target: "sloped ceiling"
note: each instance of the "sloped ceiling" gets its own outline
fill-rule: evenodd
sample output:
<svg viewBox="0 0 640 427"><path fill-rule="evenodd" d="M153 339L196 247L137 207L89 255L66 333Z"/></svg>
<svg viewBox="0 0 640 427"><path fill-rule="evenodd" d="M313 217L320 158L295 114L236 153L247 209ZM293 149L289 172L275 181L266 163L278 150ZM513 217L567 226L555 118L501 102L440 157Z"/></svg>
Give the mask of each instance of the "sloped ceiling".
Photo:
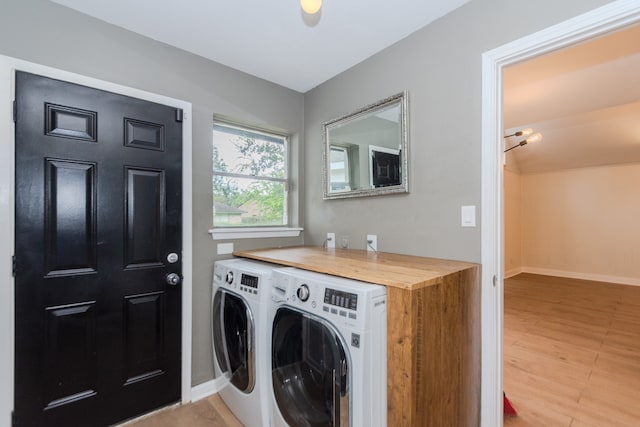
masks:
<svg viewBox="0 0 640 427"><path fill-rule="evenodd" d="M550 172L555 170L625 163L640 162L640 25L630 28L506 68L504 72L504 94L503 103L505 135L517 130L530 127L544 136L541 142L514 149L507 153L507 167L526 173ZM507 147L521 141L516 136L506 140Z"/></svg>
<svg viewBox="0 0 640 427"><path fill-rule="evenodd" d="M325 0L320 12L312 16L302 12L298 0L107 0L50 0L56 3L132 31L303 93L369 57L471 0Z"/></svg>

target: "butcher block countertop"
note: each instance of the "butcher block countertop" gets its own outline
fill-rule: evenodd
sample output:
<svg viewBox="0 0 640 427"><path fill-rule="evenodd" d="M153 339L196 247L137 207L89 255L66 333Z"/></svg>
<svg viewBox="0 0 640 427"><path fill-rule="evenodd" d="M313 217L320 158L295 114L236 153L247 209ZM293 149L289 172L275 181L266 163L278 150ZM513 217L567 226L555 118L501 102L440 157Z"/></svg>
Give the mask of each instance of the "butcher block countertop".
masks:
<svg viewBox="0 0 640 427"><path fill-rule="evenodd" d="M303 246L233 252L237 256L304 269L387 286L387 425L395 427L477 427L480 423L480 264L380 252L376 253L349 249L333 249Z"/></svg>
<svg viewBox="0 0 640 427"><path fill-rule="evenodd" d="M275 248L234 252L235 256L249 258L338 276L386 286L413 290L441 283L443 277L449 274L462 271L478 265L471 263L381 252L373 253L362 250L346 249L330 249L319 247L302 246L298 247Z"/></svg>

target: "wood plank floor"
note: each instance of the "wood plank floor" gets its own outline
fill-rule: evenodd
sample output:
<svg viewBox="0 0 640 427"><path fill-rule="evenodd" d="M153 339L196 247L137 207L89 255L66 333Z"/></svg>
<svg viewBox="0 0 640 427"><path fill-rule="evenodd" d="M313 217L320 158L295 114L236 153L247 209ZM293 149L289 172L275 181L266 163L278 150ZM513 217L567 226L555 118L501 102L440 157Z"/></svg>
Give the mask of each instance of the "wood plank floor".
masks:
<svg viewBox="0 0 640 427"><path fill-rule="evenodd" d="M119 426L122 427L242 427L242 425L231 412L218 395L213 396L185 405L176 405L155 412L147 416L130 421Z"/></svg>
<svg viewBox="0 0 640 427"><path fill-rule="evenodd" d="M504 391L518 412L518 417L505 417L504 426L565 426L576 427L599 426L640 426L640 287L526 274L521 274L505 281L504 306Z"/></svg>
<svg viewBox="0 0 640 427"><path fill-rule="evenodd" d="M513 427L527 426L564 427L622 426L635 427L640 426L640 287L628 286L528 274L521 274L505 281L504 305L505 309L504 342L504 390L518 412L518 416L505 418L504 426ZM242 427L218 395L194 403L167 408L146 417L125 423L121 427Z"/></svg>

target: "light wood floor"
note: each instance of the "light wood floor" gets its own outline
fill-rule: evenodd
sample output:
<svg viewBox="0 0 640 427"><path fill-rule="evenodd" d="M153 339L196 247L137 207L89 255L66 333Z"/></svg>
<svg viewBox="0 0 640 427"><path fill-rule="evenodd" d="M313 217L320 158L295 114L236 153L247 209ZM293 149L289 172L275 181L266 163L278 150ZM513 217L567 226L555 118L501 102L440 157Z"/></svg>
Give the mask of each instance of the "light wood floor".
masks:
<svg viewBox="0 0 640 427"><path fill-rule="evenodd" d="M521 274L505 281L504 306L504 391L518 412L518 417L505 418L504 426L568 426L575 427L598 426L640 426L640 287L551 277L528 274Z"/></svg>
<svg viewBox="0 0 640 427"><path fill-rule="evenodd" d="M518 412L518 417L505 418L504 426L515 427L525 426L546 427L640 426L640 287L619 285L528 274L522 274L505 281L504 308L504 390ZM217 394L189 405L174 406L122 425L123 427L242 427Z"/></svg>
<svg viewBox="0 0 640 427"><path fill-rule="evenodd" d="M120 425L120 427L242 427L242 424L237 420L218 395L215 395L187 405L178 405L163 409L152 414Z"/></svg>

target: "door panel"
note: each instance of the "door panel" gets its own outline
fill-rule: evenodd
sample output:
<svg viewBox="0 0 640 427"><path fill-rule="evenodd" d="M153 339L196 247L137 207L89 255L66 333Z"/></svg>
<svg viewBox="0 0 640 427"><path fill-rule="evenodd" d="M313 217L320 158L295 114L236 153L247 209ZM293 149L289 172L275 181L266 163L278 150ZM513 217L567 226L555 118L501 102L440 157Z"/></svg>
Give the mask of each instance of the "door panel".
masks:
<svg viewBox="0 0 640 427"><path fill-rule="evenodd" d="M181 171L182 127L174 108L22 72L16 72L16 184L15 373L14 425L110 425L180 399L181 287L168 285L164 277L169 273L181 274L182 262L166 263L167 253L182 253Z"/></svg>
<svg viewBox="0 0 640 427"><path fill-rule="evenodd" d="M126 133L125 138L125 144L130 147L135 147L145 149L164 151L164 125L153 123L148 123L128 118L125 118L125 129Z"/></svg>
<svg viewBox="0 0 640 427"><path fill-rule="evenodd" d="M51 136L55 136L76 139L95 142L97 139L97 114L96 112L70 107L45 103L46 125L45 134Z"/></svg>
<svg viewBox="0 0 640 427"><path fill-rule="evenodd" d="M125 245L126 268L139 268L158 267L163 265L162 252L164 245L164 231L166 227L165 214L165 181L164 172L159 170L145 170L126 167L126 186L127 190L126 209L127 214L125 218L127 234Z"/></svg>
<svg viewBox="0 0 640 427"><path fill-rule="evenodd" d="M45 354L45 374L46 410L78 400L96 395L96 377L97 373L95 351L95 300L86 303L72 304L56 307L49 307L45 310L47 315Z"/></svg>
<svg viewBox="0 0 640 427"><path fill-rule="evenodd" d="M125 331L126 340L125 347L126 379L125 384L129 384L149 378L153 376L164 374L163 367L163 358L165 310L164 311L165 295L163 292L125 297Z"/></svg>
<svg viewBox="0 0 640 427"><path fill-rule="evenodd" d="M45 215L46 219L45 230L46 234L47 276L66 275L96 272L96 205L95 164L46 159L45 174Z"/></svg>

